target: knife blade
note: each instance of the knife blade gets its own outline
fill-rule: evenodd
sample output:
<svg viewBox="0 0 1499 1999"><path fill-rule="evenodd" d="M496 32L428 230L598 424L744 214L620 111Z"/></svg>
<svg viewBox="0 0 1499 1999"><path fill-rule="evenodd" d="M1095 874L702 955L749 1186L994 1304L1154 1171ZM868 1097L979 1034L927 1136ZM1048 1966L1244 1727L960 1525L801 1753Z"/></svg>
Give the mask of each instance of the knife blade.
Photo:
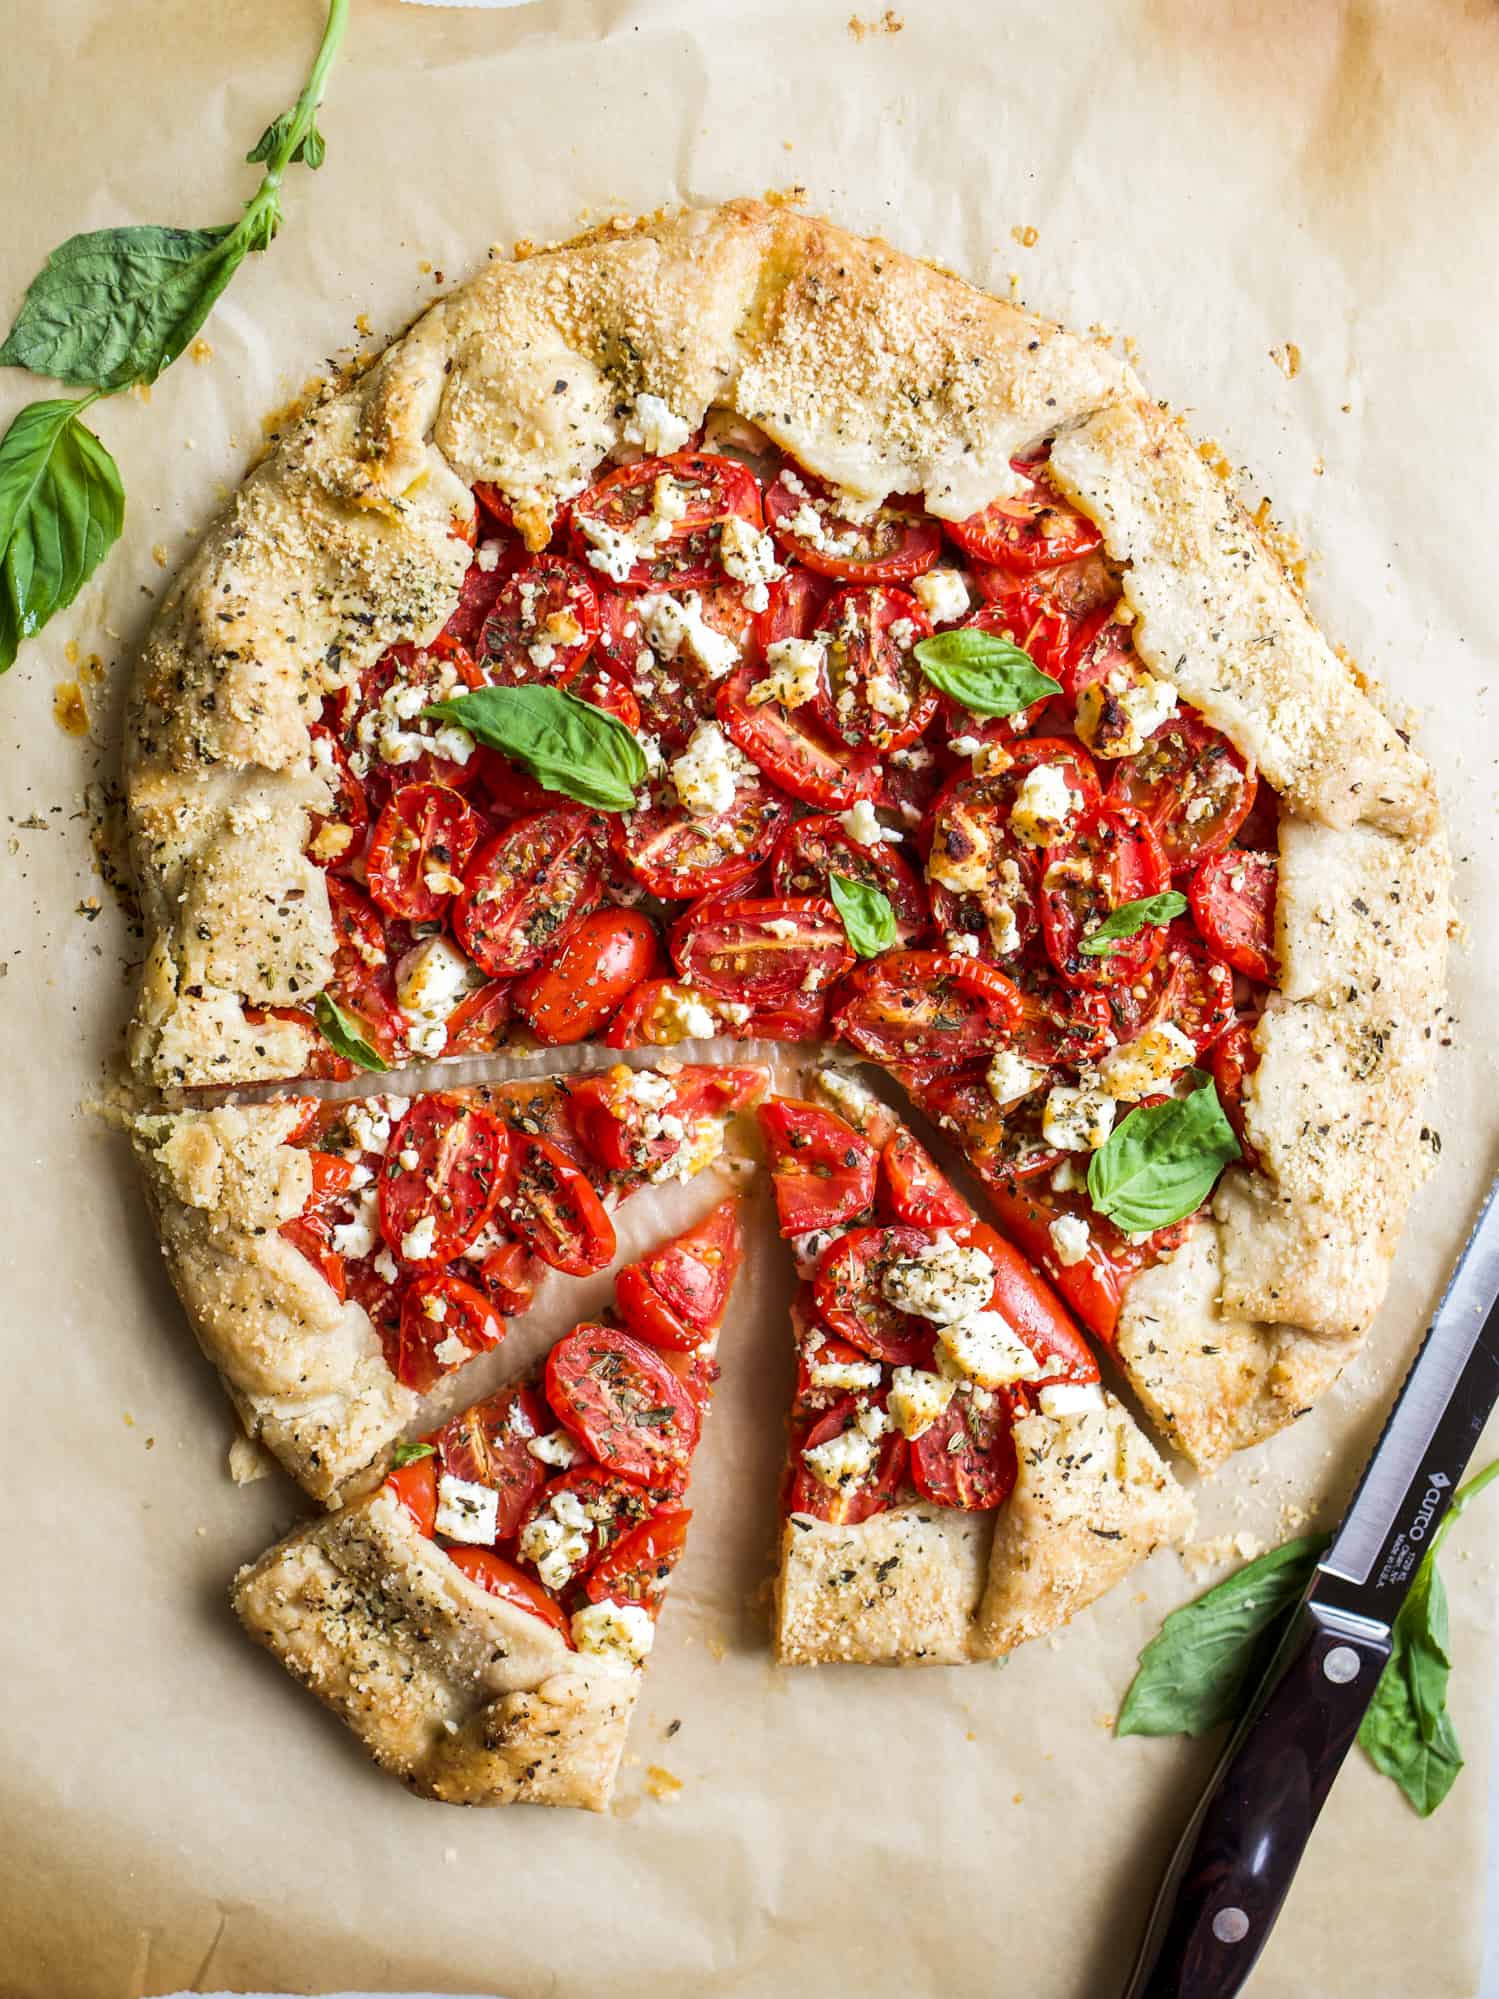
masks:
<svg viewBox="0 0 1499 1999"><path fill-rule="evenodd" d="M1242 1989L1269 1935L1336 1774L1351 1747L1390 1653L1392 1625L1499 1394L1499 1188L1490 1190L1341 1525L1174 1853L1148 1923L1123 1999L1230 1999Z"/></svg>

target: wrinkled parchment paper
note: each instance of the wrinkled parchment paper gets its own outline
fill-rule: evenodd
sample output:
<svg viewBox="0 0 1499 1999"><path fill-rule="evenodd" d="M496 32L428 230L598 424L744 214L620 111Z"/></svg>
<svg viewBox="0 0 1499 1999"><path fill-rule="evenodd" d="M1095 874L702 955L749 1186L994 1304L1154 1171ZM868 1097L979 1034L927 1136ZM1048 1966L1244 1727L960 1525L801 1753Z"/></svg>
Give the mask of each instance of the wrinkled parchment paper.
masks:
<svg viewBox="0 0 1499 1999"><path fill-rule="evenodd" d="M84 1112L126 1014L138 945L95 868L85 792L112 779L123 676L156 594L257 448L263 416L355 348L374 348L498 241L567 235L589 218L802 183L812 203L1083 328L1101 321L1134 335L1150 386L1190 411L1316 552L1311 593L1329 631L1416 708L1449 805L1471 947L1454 959L1454 1035L1433 1115L1442 1168L1415 1207L1378 1337L1323 1408L1204 1492L1202 1535L1273 1540L1337 1509L1493 1163L1495 593L1486 543L1499 516L1495 218L1499 17L1488 4L1167 0L905 0L892 15L851 0L549 0L503 13L359 0L325 113L327 166L290 177L285 234L233 282L194 361L96 412L129 491L128 531L103 576L0 685L8 917L0 937L6 1085L6 1612L0 1620L0 1991L33 1999L119 1999L176 1988L393 1986L534 1995L1004 1994L1108 1999L1212 1745L1111 1741L1108 1722L1161 1614L1215 1574L1162 1555L1066 1633L992 1669L780 1673L768 1662L763 1602L788 1364L779 1260L752 1262L724 1342L725 1379L693 1491L698 1521L659 1636L613 1815L459 1812L408 1798L231 1623L230 1574L300 1514L280 1476L237 1490L225 1475L229 1412L175 1310L120 1142ZM12 13L0 89L0 311L67 232L113 222L230 220L254 183L239 156L297 88L321 23L316 0L54 0ZM1470 1765L1440 1815L1423 1826L1356 1755L1347 1766L1254 1986L1257 1999L1456 1999L1475 1990L1494 1617L1493 1512L1472 1519L1451 1559L1455 1711ZM517 1363L572 1316L555 1294L510 1344ZM59 729L53 700L83 672L88 736ZM0 419L37 390L0 373ZM630 1209L623 1250L666 1224Z"/></svg>

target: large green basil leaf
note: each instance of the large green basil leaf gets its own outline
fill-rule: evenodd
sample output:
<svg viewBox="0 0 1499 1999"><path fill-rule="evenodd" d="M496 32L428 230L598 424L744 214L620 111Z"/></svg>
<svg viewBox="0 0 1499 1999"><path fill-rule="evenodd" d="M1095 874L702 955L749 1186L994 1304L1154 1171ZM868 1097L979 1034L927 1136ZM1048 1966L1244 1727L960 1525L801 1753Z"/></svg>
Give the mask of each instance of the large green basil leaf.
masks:
<svg viewBox="0 0 1499 1999"><path fill-rule="evenodd" d="M1078 946L1082 955L1102 956L1111 954L1117 943L1132 937L1148 926L1163 926L1185 913L1188 907L1187 898L1178 891L1168 890L1156 895L1127 902L1114 910Z"/></svg>
<svg viewBox="0 0 1499 1999"><path fill-rule="evenodd" d="M20 643L40 630L55 612L70 604L122 530L125 500L116 466L105 446L78 419L92 398L36 402L22 409L0 441L0 673L13 663Z"/></svg>
<svg viewBox="0 0 1499 1999"><path fill-rule="evenodd" d="M504 754L545 786L600 811L625 812L636 808L637 793L647 776L646 758L637 737L617 719L596 706L551 686L529 685L518 687L485 687L426 707L424 716L462 726L479 742Z"/></svg>
<svg viewBox="0 0 1499 1999"><path fill-rule="evenodd" d="M1187 1072L1195 1085L1188 1097L1133 1109L1090 1160L1087 1191L1094 1208L1128 1234L1161 1229L1195 1211L1211 1191L1223 1167L1240 1156L1240 1146L1225 1115L1212 1080L1198 1069Z"/></svg>
<svg viewBox="0 0 1499 1999"><path fill-rule="evenodd" d="M1016 713L1048 695L1062 692L1060 683L1037 668L1025 650L997 634L962 627L918 641L913 653L924 676L933 685L976 715L1001 718Z"/></svg>

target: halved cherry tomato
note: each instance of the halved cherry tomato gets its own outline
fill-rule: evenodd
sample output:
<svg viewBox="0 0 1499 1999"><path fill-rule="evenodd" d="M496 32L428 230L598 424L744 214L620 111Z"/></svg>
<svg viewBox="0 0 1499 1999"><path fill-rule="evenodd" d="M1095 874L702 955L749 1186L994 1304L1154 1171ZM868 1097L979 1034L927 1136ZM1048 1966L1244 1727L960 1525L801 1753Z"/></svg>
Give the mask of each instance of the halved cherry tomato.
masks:
<svg viewBox="0 0 1499 1999"><path fill-rule="evenodd" d="M1134 806L1151 824L1173 873L1178 873L1223 850L1238 831L1253 802L1257 780L1226 736L1190 715L1176 715L1160 727L1137 754L1119 761L1109 789L1110 803Z"/></svg>
<svg viewBox="0 0 1499 1999"><path fill-rule="evenodd" d="M979 1407L974 1394L955 1393L941 1416L910 1443L910 1476L920 1496L935 1504L971 1511L993 1510L1003 1504L1013 1489L1019 1468L1013 1433L1017 1405L1015 1396L1000 1390Z"/></svg>
<svg viewBox="0 0 1499 1999"><path fill-rule="evenodd" d="M966 1158L987 1179L1021 1180L1051 1169L1061 1160L1061 1151L1047 1143L1041 1129L1044 1086L1003 1108L995 1103L982 1069L909 1080L909 1091L917 1105L960 1139Z"/></svg>
<svg viewBox="0 0 1499 1999"><path fill-rule="evenodd" d="M510 1317L522 1316L530 1308L544 1264L523 1242L513 1240L500 1243L486 1252L480 1266L480 1274L487 1293L501 1314Z"/></svg>
<svg viewBox="0 0 1499 1999"><path fill-rule="evenodd" d="M495 539L492 523L484 522L490 532L479 534L476 554L460 584L458 604L443 629L442 637L456 642L471 650L477 645L481 631L496 598L510 571L525 552L516 537L507 533L499 537L500 545L493 565L485 568L484 542Z"/></svg>
<svg viewBox="0 0 1499 1999"><path fill-rule="evenodd" d="M340 1301L347 1296L345 1258L332 1247L332 1222L327 1216L316 1213L304 1213L279 1225L279 1234L294 1247L318 1270Z"/></svg>
<svg viewBox="0 0 1499 1999"><path fill-rule="evenodd" d="M379 911L364 892L339 876L329 876L327 885L334 940L334 987L352 1000L373 986L390 967L384 927Z"/></svg>
<svg viewBox="0 0 1499 1999"><path fill-rule="evenodd" d="M390 1249L407 1263L426 1268L452 1261L478 1236L498 1199L511 1144L505 1128L494 1116L449 1097L432 1094L417 1097L392 1134L378 1179L381 1234ZM404 1239L429 1219L433 1225L426 1255L414 1256L403 1250Z"/></svg>
<svg viewBox="0 0 1499 1999"><path fill-rule="evenodd" d="M1064 655L1059 676L1067 699L1073 703L1084 689L1109 680L1116 672L1133 681L1141 670L1133 639L1134 618L1122 597L1096 609L1078 631L1068 652Z"/></svg>
<svg viewBox="0 0 1499 1999"><path fill-rule="evenodd" d="M973 621L983 628L1011 637L1041 670L1060 680L1068 692L1067 665L1099 611L1107 612L1118 599L1118 586L1100 551L1067 563L1023 574L983 564L973 566L973 580L986 603L999 618L993 622L982 614Z"/></svg>
<svg viewBox="0 0 1499 1999"><path fill-rule="evenodd" d="M523 1239L546 1264L569 1275L580 1276L604 1267L613 1257L617 1240L609 1215L587 1175L552 1140L513 1130L499 1204L507 1226Z"/></svg>
<svg viewBox="0 0 1499 1999"><path fill-rule="evenodd" d="M400 1383L425 1393L442 1375L476 1353L490 1349L504 1337L505 1326L484 1293L466 1281L443 1269L424 1273L407 1286L402 1296L398 1358L393 1369ZM455 1337L465 1351L460 1359L439 1357L438 1349Z"/></svg>
<svg viewBox="0 0 1499 1999"><path fill-rule="evenodd" d="M453 908L453 929L465 951L487 973L496 979L527 969L559 946L570 928L602 900L603 873L595 815L577 806L547 811L516 821L478 851L465 871L463 889Z"/></svg>
<svg viewBox="0 0 1499 1999"><path fill-rule="evenodd" d="M601 630L594 664L603 665L637 704L642 725L671 752L685 743L700 722L715 717L719 682L670 619L666 604L679 602L698 621L727 640L737 658L750 647L754 623L742 586L721 581L710 587L685 593L680 599L652 596L650 602L620 590L603 587L600 598Z"/></svg>
<svg viewBox="0 0 1499 1999"><path fill-rule="evenodd" d="M742 1246L736 1202L726 1199L695 1226L622 1271L616 1281L616 1304L633 1331L652 1345L690 1351L719 1325L741 1260Z"/></svg>
<svg viewBox="0 0 1499 1999"><path fill-rule="evenodd" d="M451 1547L446 1550L454 1566L472 1583L485 1592L528 1612L554 1629L571 1645L569 1621L561 1606L540 1584L493 1551L470 1547Z"/></svg>
<svg viewBox="0 0 1499 1999"><path fill-rule="evenodd" d="M1128 1038L1116 1025L1115 1002L1124 988L1115 988L1106 993L1064 985L1048 961L1022 959L1016 968L1016 982L1023 992L1022 1015L1013 1037L1013 1050L1025 1060L1045 1066L1074 1065L1099 1058L1116 1039Z"/></svg>
<svg viewBox="0 0 1499 1999"><path fill-rule="evenodd" d="M612 1020L603 1039L605 1046L622 1049L646 1046L673 1046L688 1038L684 1021L684 1010L695 1003L701 1008L704 999L676 980L647 980L632 991ZM701 1038L727 1030L709 1007L709 1025Z"/></svg>
<svg viewBox="0 0 1499 1999"><path fill-rule="evenodd" d="M1212 1046L1209 1065L1221 1104L1243 1152L1246 1164L1253 1166L1257 1159L1245 1136L1243 1097L1245 1080L1258 1068L1260 1056L1253 1037L1258 1017L1246 1016L1241 1018Z"/></svg>
<svg viewBox="0 0 1499 1999"><path fill-rule="evenodd" d="M822 1385L816 1378L817 1372L856 1369L867 1372L872 1366L880 1372L880 1364L859 1348L820 1327L808 1329L809 1336L799 1342L796 1384L792 1409L792 1422L814 1421L851 1391L846 1384L842 1386Z"/></svg>
<svg viewBox="0 0 1499 1999"><path fill-rule="evenodd" d="M998 499L964 521L946 524L953 541L971 557L1012 571L1029 572L1076 560L1099 546L1102 538L1097 526L1063 499L1051 484L1043 460L1011 460L1020 489L1015 497Z"/></svg>
<svg viewBox="0 0 1499 1999"><path fill-rule="evenodd" d="M1167 887L1170 872L1151 827L1132 808L1105 805L1080 816L1063 839L1046 848L1043 855L1042 930L1047 953L1063 980L1070 985L1104 987L1137 980L1164 947L1164 935L1158 927L1149 924L1102 955L1084 955L1079 948L1097 924L1126 903L1153 896Z"/></svg>
<svg viewBox="0 0 1499 1999"><path fill-rule="evenodd" d="M896 1430L881 1438L871 1472L866 1478L834 1489L822 1484L807 1467L801 1454L835 1438L856 1424L859 1404L848 1395L802 1437L793 1439L793 1458L786 1510L838 1524L855 1524L884 1510L905 1473L909 1451L905 1437Z"/></svg>
<svg viewBox="0 0 1499 1999"><path fill-rule="evenodd" d="M688 910L675 926L669 939L672 957L682 978L712 995L763 1005L797 992L819 992L830 986L855 962L842 921L833 903L816 898L708 900Z"/></svg>
<svg viewBox="0 0 1499 1999"><path fill-rule="evenodd" d="M906 591L888 587L842 589L827 606L823 617L828 639L825 683L814 698L817 715L831 736L854 752L887 754L907 746L921 737L937 712L940 695L921 672L914 655L915 644L931 636L932 627L919 602Z"/></svg>
<svg viewBox="0 0 1499 1999"><path fill-rule="evenodd" d="M1123 1288L1132 1268L1128 1260L1115 1255L1115 1246L1124 1247L1116 1232L1094 1214L1084 1196L1053 1193L1044 1179L1030 1179L1022 1186L985 1175L990 1209L1003 1235L1017 1245L1032 1266L1045 1265L1058 1292L1085 1327L1108 1345L1114 1342ZM1060 1265L1050 1233L1051 1223L1066 1214L1088 1222L1092 1243L1088 1254L1075 1265Z"/></svg>
<svg viewBox="0 0 1499 1999"><path fill-rule="evenodd" d="M871 1209L874 1198L878 1152L869 1140L842 1119L815 1104L776 1097L759 1108L758 1117L765 1143L782 1236L793 1236L837 1225Z"/></svg>
<svg viewBox="0 0 1499 1999"><path fill-rule="evenodd" d="M408 755L411 738L432 738L444 724L421 718L423 706L452 698L484 685L483 676L465 646L443 635L426 648L403 645L391 648L365 677L346 738L346 747L369 758L369 780L379 777L393 783L439 783L456 790L465 788L478 773L472 754L461 761L427 749ZM398 740L400 753L398 761L386 761L380 747L387 738ZM399 712L395 714L381 705L392 695L399 696Z"/></svg>
<svg viewBox="0 0 1499 1999"><path fill-rule="evenodd" d="M823 609L834 589L831 581L804 567L796 566L788 569L782 577L768 586L768 607L755 618L754 636L761 654L771 645L787 638L809 638L820 623Z"/></svg>
<svg viewBox="0 0 1499 1999"><path fill-rule="evenodd" d="M650 1346L665 1351L685 1353L695 1350L701 1343L702 1335L682 1322L651 1284L637 1263L621 1269L616 1278L614 1290L615 1308L630 1332Z"/></svg>
<svg viewBox="0 0 1499 1999"><path fill-rule="evenodd" d="M437 1459L430 1453L391 1470L384 1481L384 1488L409 1516L424 1537L430 1539L434 1536L437 1501Z"/></svg>
<svg viewBox="0 0 1499 1999"><path fill-rule="evenodd" d="M718 721L735 745L775 783L795 797L823 809L849 807L870 789L871 777L868 765L849 763L847 753L829 741L810 718L812 709L788 710L775 701L756 703L750 698L761 676L758 666L746 662L721 686L717 698Z"/></svg>
<svg viewBox="0 0 1499 1999"><path fill-rule="evenodd" d="M395 791L381 813L370 845L366 876L369 893L387 913L412 923L438 922L461 886L461 873L481 833L482 823L457 792L439 784L412 784Z"/></svg>
<svg viewBox="0 0 1499 1999"><path fill-rule="evenodd" d="M571 1082L568 1091L568 1112L572 1127L590 1157L612 1172L638 1172L660 1165L677 1154L683 1138L703 1116L721 1117L755 1100L765 1087L762 1071L726 1065L696 1066L677 1071L670 1096L655 1104L644 1103L631 1073L621 1067ZM683 1132L653 1130L651 1121L670 1117Z"/></svg>
<svg viewBox="0 0 1499 1999"><path fill-rule="evenodd" d="M368 807L363 788L350 768L345 752L334 730L317 721L308 729L312 745L313 767L331 783L333 795L328 812L310 812L305 853L322 868L346 867L359 858L368 822Z"/></svg>
<svg viewBox="0 0 1499 1999"><path fill-rule="evenodd" d="M584 1324L556 1344L546 1363L546 1393L555 1413L605 1467L640 1483L682 1489L700 1431L700 1411L691 1394L659 1353L627 1333L605 1326Z"/></svg>
<svg viewBox="0 0 1499 1999"><path fill-rule="evenodd" d="M650 974L657 956L657 935L647 916L635 911L604 907L587 916L571 931L558 953L521 980L514 991L515 1008L541 1041L556 1046L591 1038L609 1020L627 993Z"/></svg>
<svg viewBox="0 0 1499 1999"><path fill-rule="evenodd" d="M449 1054L492 1052L506 1042L512 1003L509 981L488 981L463 999L448 1018L445 1052Z"/></svg>
<svg viewBox="0 0 1499 1999"><path fill-rule="evenodd" d="M497 1542L513 1536L546 1478L545 1470L528 1448L528 1440L552 1428L549 1414L536 1389L521 1383L504 1388L454 1417L434 1437L440 1471L454 1478L487 1486L498 1495Z"/></svg>
<svg viewBox="0 0 1499 1999"><path fill-rule="evenodd" d="M889 1365L930 1366L935 1334L931 1322L894 1307L884 1296L883 1281L892 1265L915 1256L931 1242L928 1231L903 1225L855 1227L832 1244L824 1254L813 1283L816 1308L821 1322L849 1343Z"/></svg>
<svg viewBox="0 0 1499 1999"><path fill-rule="evenodd" d="M633 692L597 661L591 658L567 678L566 690L578 699L586 701L618 720L634 734L641 733L643 725L642 707Z"/></svg>
<svg viewBox="0 0 1499 1999"><path fill-rule="evenodd" d="M1272 985L1279 976L1274 954L1274 931L1278 862L1271 854L1235 849L1206 860L1193 876L1188 892L1193 919L1213 950L1247 978Z"/></svg>
<svg viewBox="0 0 1499 1999"><path fill-rule="evenodd" d="M590 526L616 534L632 534L652 515L659 519L664 511L656 506L658 481L666 480L682 511L619 580L635 589L678 589L717 582L723 575L718 549L721 523L733 514L760 528L763 518L758 482L745 466L729 458L691 451L642 460L610 472L572 503L570 515L573 546L580 560L586 562L594 546L588 535Z"/></svg>
<svg viewBox="0 0 1499 1999"><path fill-rule="evenodd" d="M1008 978L981 959L936 952L893 952L858 966L848 978L832 1021L836 1035L876 1060L909 1063L929 1071L947 1068L988 1052L1009 1039L1023 1018L1023 995Z"/></svg>
<svg viewBox="0 0 1499 1999"><path fill-rule="evenodd" d="M723 890L750 876L769 852L791 809L758 772L740 776L732 804L721 813L697 817L675 802L670 793L658 793L656 801L645 809L611 818L609 837L613 854L633 878L652 894L673 899L694 898Z"/></svg>
<svg viewBox="0 0 1499 1999"><path fill-rule="evenodd" d="M591 571L561 555L545 554L531 558L506 576L483 627L477 659L488 680L499 685L521 685L539 682L566 683L582 666L598 637L600 621L598 600Z"/></svg>
<svg viewBox="0 0 1499 1999"><path fill-rule="evenodd" d="M874 887L886 896L895 918L898 945L908 948L918 943L931 924L926 894L914 871L891 842L881 842L869 847L852 839L836 815L816 815L795 821L785 829L777 843L772 863L772 880L775 896L827 898L831 873Z"/></svg>
<svg viewBox="0 0 1499 1999"><path fill-rule="evenodd" d="M1157 1018L1168 1020L1194 1041L1199 1056L1213 1046L1232 1024L1234 1016L1234 984L1232 971L1226 963L1212 956L1184 918L1168 929L1166 960L1170 970Z"/></svg>
<svg viewBox="0 0 1499 1999"><path fill-rule="evenodd" d="M885 1143L881 1156L881 1170L894 1220L917 1227L936 1229L956 1227L971 1219L971 1209L942 1173L929 1153L909 1131L899 1125Z"/></svg>
<svg viewBox="0 0 1499 1999"><path fill-rule="evenodd" d="M940 527L910 504L892 500L881 505L868 520L853 522L839 514L827 488L809 475L783 470L765 492L765 518L781 551L818 574L846 581L872 584L907 581L931 568L941 549ZM802 532L807 509L816 517L816 531L810 536Z"/></svg>
<svg viewBox="0 0 1499 1999"><path fill-rule="evenodd" d="M1059 1296L1022 1253L985 1222L975 1220L954 1232L958 1241L983 1252L995 1266L995 1281L988 1308L998 1312L1020 1337L1042 1369L1039 1380L1093 1383L1100 1379L1097 1364Z"/></svg>
<svg viewBox="0 0 1499 1999"><path fill-rule="evenodd" d="M552 1513L554 1500L563 1492L572 1495L587 1516L587 1525L577 1530L587 1536L587 1551L569 1565L576 1580L653 1515L666 1492L643 1489L641 1484L587 1459L560 1476L555 1476L535 1493L523 1517L517 1521L514 1531L520 1536L540 1516Z"/></svg>
<svg viewBox="0 0 1499 1999"><path fill-rule="evenodd" d="M355 1164L352 1160L316 1148L307 1148L311 1174L311 1189L305 1209L325 1205L348 1192L354 1177Z"/></svg>
<svg viewBox="0 0 1499 1999"><path fill-rule="evenodd" d="M668 1510L662 1509L633 1529L591 1570L584 1583L584 1593L591 1602L611 1601L637 1604L656 1616L670 1575L684 1550L692 1511L685 1509Z"/></svg>

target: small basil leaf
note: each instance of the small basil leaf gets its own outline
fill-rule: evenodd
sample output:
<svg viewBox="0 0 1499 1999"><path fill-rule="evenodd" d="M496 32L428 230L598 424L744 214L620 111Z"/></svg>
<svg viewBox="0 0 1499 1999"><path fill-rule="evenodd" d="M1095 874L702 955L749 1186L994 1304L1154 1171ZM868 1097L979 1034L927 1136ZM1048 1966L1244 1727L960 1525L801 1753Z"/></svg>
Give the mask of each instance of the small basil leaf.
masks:
<svg viewBox="0 0 1499 1999"><path fill-rule="evenodd" d="M385 1072L389 1066L360 1032L358 1023L325 991L316 996L312 1004L313 1017L320 1031L336 1052L366 1071Z"/></svg>
<svg viewBox="0 0 1499 1999"><path fill-rule="evenodd" d="M19 315L0 351L0 361L74 384L110 391L155 379L194 338L244 256L246 244L237 230L224 227L189 229L144 225L77 234L53 251L26 293Z"/></svg>
<svg viewBox="0 0 1499 1999"><path fill-rule="evenodd" d="M830 894L841 919L849 942L858 956L869 959L890 948L896 941L896 924L892 905L884 893L872 885L832 872L830 876Z"/></svg>
<svg viewBox="0 0 1499 1999"><path fill-rule="evenodd" d="M69 605L122 531L125 497L114 461L102 442L77 419L92 398L38 402L21 409L0 442L0 673L11 667L21 642L38 632L55 612Z"/></svg>
<svg viewBox="0 0 1499 1999"><path fill-rule="evenodd" d="M1145 927L1165 925L1186 912L1188 905L1186 896L1177 891L1172 890L1126 903L1116 909L1078 946L1082 955L1102 956L1111 954L1117 942L1134 936Z"/></svg>
<svg viewBox="0 0 1499 1999"><path fill-rule="evenodd" d="M934 686L977 715L1002 718L1018 712L1046 696L1062 692L1060 683L1037 668L1026 651L1001 636L971 628L948 631L919 641L913 651L924 677Z"/></svg>
<svg viewBox="0 0 1499 1999"><path fill-rule="evenodd" d="M1463 1765L1462 1751L1449 1716L1443 1708L1431 1739L1424 1737L1410 1696L1408 1684L1394 1656L1386 1665L1358 1733L1358 1742L1378 1770L1397 1784L1419 1815L1428 1818L1448 1795Z"/></svg>
<svg viewBox="0 0 1499 1999"><path fill-rule="evenodd" d="M270 163L281 150L289 137L300 110L300 105L294 105L271 122L261 135L254 148L245 156L248 163ZM315 123L310 126L287 157L286 164L303 163L315 172L322 164L326 155L326 144Z"/></svg>
<svg viewBox="0 0 1499 1999"><path fill-rule="evenodd" d="M531 685L516 687L485 687L427 707L423 716L460 725L479 742L504 754L545 786L600 811L626 812L636 808L636 794L648 774L645 756L635 735L611 714L562 690L547 686Z"/></svg>
<svg viewBox="0 0 1499 1999"><path fill-rule="evenodd" d="M1235 1719L1280 1637L1283 1620L1301 1598L1318 1558L1328 1544L1325 1537L1302 1537L1259 1557L1193 1602L1170 1614L1140 1655L1138 1670L1122 1705L1115 1735L1199 1735Z"/></svg>
<svg viewBox="0 0 1499 1999"><path fill-rule="evenodd" d="M1211 1191L1224 1166L1240 1157L1240 1148L1210 1078L1196 1069L1187 1072L1195 1085L1188 1097L1134 1108L1093 1156L1088 1171L1088 1193L1095 1209L1129 1234L1161 1229L1195 1211Z"/></svg>
<svg viewBox="0 0 1499 1999"><path fill-rule="evenodd" d="M435 1454L435 1446L428 1442L400 1442L394 1448L392 1459L393 1467L397 1469Z"/></svg>

